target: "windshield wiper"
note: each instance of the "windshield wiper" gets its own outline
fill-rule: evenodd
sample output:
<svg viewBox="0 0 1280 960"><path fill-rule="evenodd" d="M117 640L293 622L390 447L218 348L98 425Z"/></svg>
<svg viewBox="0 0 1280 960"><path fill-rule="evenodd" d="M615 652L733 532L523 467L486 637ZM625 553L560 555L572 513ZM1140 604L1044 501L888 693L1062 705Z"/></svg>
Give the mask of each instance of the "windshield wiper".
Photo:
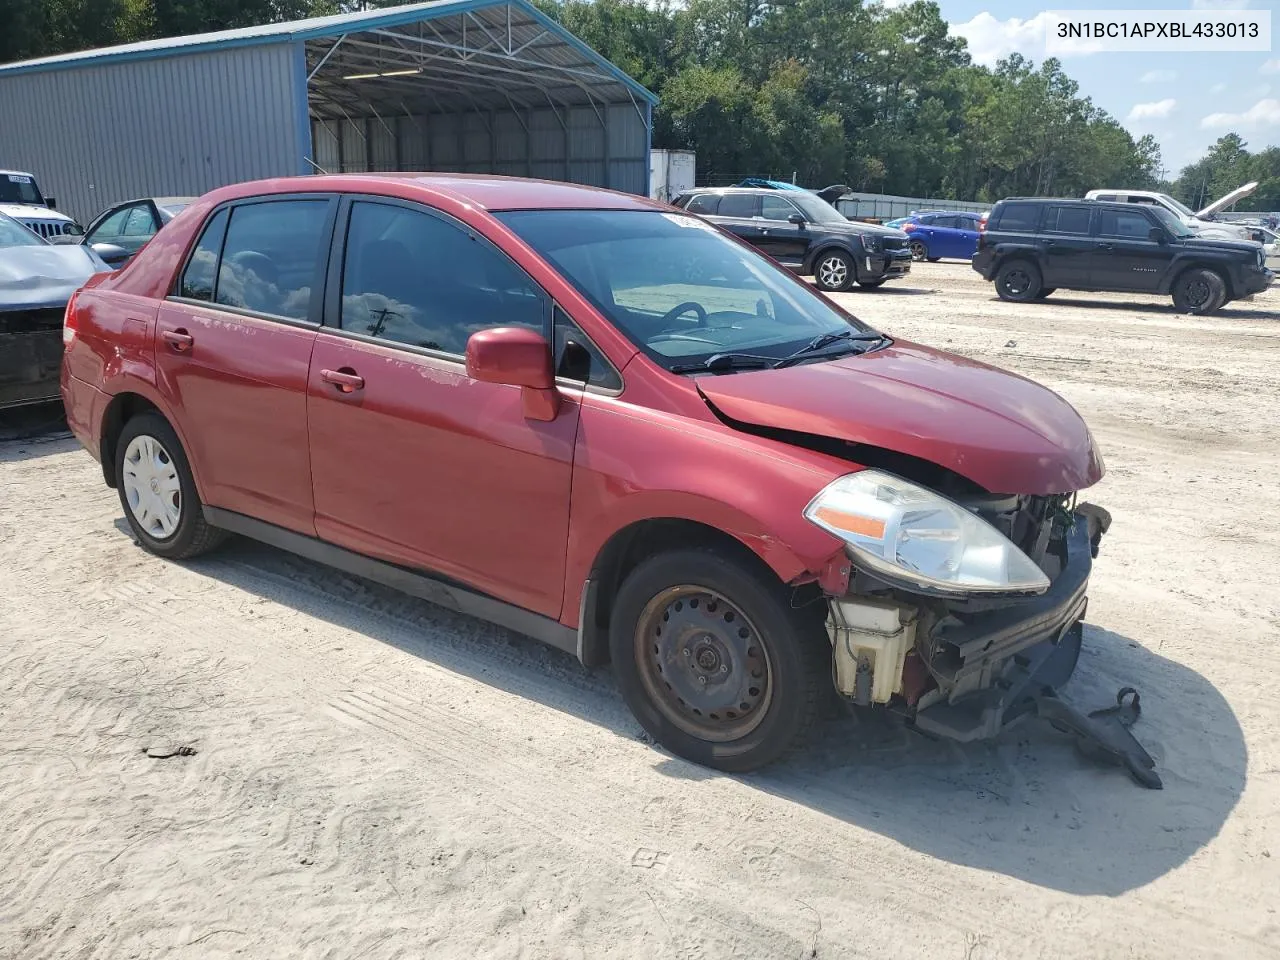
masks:
<svg viewBox="0 0 1280 960"><path fill-rule="evenodd" d="M883 334L875 333L856 333L850 329L837 332L830 332L818 336L793 353L776 361L772 365L775 369L788 366L815 353L839 341L875 343L886 339Z"/></svg>
<svg viewBox="0 0 1280 960"><path fill-rule="evenodd" d="M717 353L698 363L678 364L669 368L672 373L681 373L707 371L716 372L740 369L763 369L776 365L776 358L740 353Z"/></svg>

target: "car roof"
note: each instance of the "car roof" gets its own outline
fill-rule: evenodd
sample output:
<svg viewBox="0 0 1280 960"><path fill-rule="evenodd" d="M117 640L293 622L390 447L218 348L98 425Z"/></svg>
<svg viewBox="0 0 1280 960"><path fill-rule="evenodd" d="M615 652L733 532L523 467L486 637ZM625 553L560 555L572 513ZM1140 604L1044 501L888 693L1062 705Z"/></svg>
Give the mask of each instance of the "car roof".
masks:
<svg viewBox="0 0 1280 960"><path fill-rule="evenodd" d="M731 186L729 187L701 187L683 191L681 195L700 194L735 194L781 196L785 197L802 191L781 191L775 188L761 187L743 187ZM812 191L804 190L803 192L816 196Z"/></svg>
<svg viewBox="0 0 1280 960"><path fill-rule="evenodd" d="M396 173L392 174L347 174L291 177L247 182L217 189L206 196L216 202L274 194L327 191L378 194L401 197L418 195L423 199L446 198L488 211L557 209L671 210L670 206L638 196L589 186L563 182L491 175L444 173Z"/></svg>
<svg viewBox="0 0 1280 960"><path fill-rule="evenodd" d="M32 177L34 178L32 174L26 171L11 169L6 169L0 168L0 175L10 175L8 174Z"/></svg>

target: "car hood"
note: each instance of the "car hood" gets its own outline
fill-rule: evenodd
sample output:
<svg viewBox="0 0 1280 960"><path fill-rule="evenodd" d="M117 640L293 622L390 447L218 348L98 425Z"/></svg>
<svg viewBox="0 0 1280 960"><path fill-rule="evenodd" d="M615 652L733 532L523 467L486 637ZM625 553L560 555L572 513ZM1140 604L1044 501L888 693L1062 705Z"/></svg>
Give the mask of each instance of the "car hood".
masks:
<svg viewBox="0 0 1280 960"><path fill-rule="evenodd" d="M993 493L1047 495L1073 492L1090 486L1103 476L1104 466L1086 424L1072 406L1054 392L1023 377L978 362L901 340L888 347L865 354L774 370L699 377L698 389L721 416L742 424L830 437L917 457L949 469Z"/></svg>
<svg viewBox="0 0 1280 960"><path fill-rule="evenodd" d="M42 245L0 248L0 310L27 309L62 306L77 289L93 274L110 269L89 250L80 246Z"/></svg>
<svg viewBox="0 0 1280 960"><path fill-rule="evenodd" d="M1228 239L1196 236L1178 239L1179 245L1187 249L1220 252L1229 251L1237 253L1244 257L1254 258L1259 245L1256 241L1245 239Z"/></svg>
<svg viewBox="0 0 1280 960"><path fill-rule="evenodd" d="M72 218L42 205L5 203L0 205L0 212L18 220L42 220L58 222L72 222Z"/></svg>
<svg viewBox="0 0 1280 960"><path fill-rule="evenodd" d="M1244 185L1231 192L1197 212L1196 216L1200 218L1208 218L1239 200L1252 194L1257 190L1259 183L1255 181Z"/></svg>
<svg viewBox="0 0 1280 960"><path fill-rule="evenodd" d="M819 230L852 235L869 235L892 236L906 240L907 234L903 231L896 228L856 221L846 221L842 223L834 222L813 225L814 229Z"/></svg>

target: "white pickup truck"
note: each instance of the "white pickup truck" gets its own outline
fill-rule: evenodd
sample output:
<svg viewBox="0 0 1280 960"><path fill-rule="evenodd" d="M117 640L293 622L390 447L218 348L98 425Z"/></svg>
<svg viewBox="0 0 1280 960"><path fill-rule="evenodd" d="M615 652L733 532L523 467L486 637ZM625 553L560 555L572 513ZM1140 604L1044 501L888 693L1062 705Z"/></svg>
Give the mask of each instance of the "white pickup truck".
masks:
<svg viewBox="0 0 1280 960"><path fill-rule="evenodd" d="M1152 191L1121 189L1100 189L1088 191L1086 199L1110 202L1123 202L1162 206L1205 239L1246 240L1251 239L1249 231L1240 225L1216 221L1211 219L1215 214L1254 192L1259 186L1258 182L1251 182L1235 190L1199 211L1194 212L1168 194Z"/></svg>
<svg viewBox="0 0 1280 960"><path fill-rule="evenodd" d="M54 210L54 200L43 195L33 175L26 172L0 169L0 210L47 240L64 235L79 236L84 232L73 218Z"/></svg>

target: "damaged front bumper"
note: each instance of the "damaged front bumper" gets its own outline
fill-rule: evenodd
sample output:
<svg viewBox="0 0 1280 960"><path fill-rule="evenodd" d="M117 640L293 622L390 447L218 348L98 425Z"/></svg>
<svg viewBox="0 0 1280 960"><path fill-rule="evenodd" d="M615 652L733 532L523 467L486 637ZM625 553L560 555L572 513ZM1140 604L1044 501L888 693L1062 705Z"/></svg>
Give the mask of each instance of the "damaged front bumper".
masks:
<svg viewBox="0 0 1280 960"><path fill-rule="evenodd" d="M884 704L902 713L920 732L963 742L992 738L1025 715L1038 715L1088 741L1092 748L1128 765L1137 780L1143 770L1158 783L1144 750L1114 722L1116 708L1085 717L1055 695L1075 671L1081 646L1089 577L1100 540L1111 523L1107 512L1086 503L1075 511L1070 529L1064 535L1062 563L1047 592L1036 597L1012 599L1006 605L975 610L892 593L881 595L852 595L830 600L827 628L833 647L835 683L840 693L859 705ZM1136 718L1136 696L1131 714Z"/></svg>

